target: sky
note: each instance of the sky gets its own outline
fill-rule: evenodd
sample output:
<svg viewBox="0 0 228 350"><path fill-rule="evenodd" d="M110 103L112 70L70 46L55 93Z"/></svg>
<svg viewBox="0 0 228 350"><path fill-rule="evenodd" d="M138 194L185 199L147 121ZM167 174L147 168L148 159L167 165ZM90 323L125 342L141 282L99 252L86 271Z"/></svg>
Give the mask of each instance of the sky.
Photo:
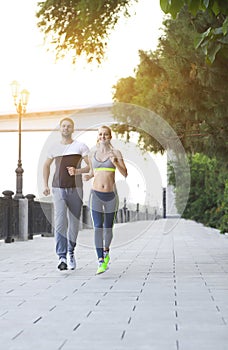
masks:
<svg viewBox="0 0 228 350"><path fill-rule="evenodd" d="M43 35L36 26L37 20L35 16L37 8L37 0L12 0L2 2L0 14L0 43L1 47L0 64L0 116L6 113L15 113L10 84L15 80L19 82L22 89L27 89L30 93L29 102L27 108L27 112L45 111L63 109L69 109L87 106L100 105L112 102L113 85L121 78L132 75L139 62L138 50L156 50L159 37L162 33L162 26L163 14L160 8L159 0L139 0L131 9L132 14L131 18L122 18L110 37L105 58L99 67L96 63L88 65L84 59L77 59L75 66L71 62L71 58L67 57L63 60L55 62L55 52L47 52L47 48L44 44ZM24 170L24 194L35 193L34 180L37 175L37 160L46 136L24 133L22 137L22 163ZM15 191L15 172L17 157L17 145L18 141L16 133L0 133L0 157L6 171L0 173L0 193L7 188ZM145 188L144 179L141 175L136 163L129 177L128 187L125 182L121 185L123 190L128 191L129 185L133 194L139 198L140 192L144 192L142 197L145 198ZM161 173L165 176L166 158L157 157L156 161ZM161 188L164 179L158 173L157 187ZM151 159L147 166L153 164ZM9 147L6 154L5 146ZM139 179L135 179L137 173ZM31 151L31 141L33 146Z"/></svg>
<svg viewBox="0 0 228 350"><path fill-rule="evenodd" d="M12 100L10 83L15 79L21 84L21 89L25 88L31 92L27 111L31 111L69 108L79 106L108 103L112 101L112 87L120 78L135 74L134 70L139 62L138 50L152 50L156 49L158 37L160 36L163 16L158 0L140 0L131 8L132 18L122 18L116 28L111 34L105 59L99 67L94 63L89 65L82 59L78 59L76 64L72 65L70 56L56 63L54 52L47 52L47 48L44 44L44 36L36 26L37 20L35 16L37 8L37 0L12 0L1 3L0 20L0 43L1 47L0 66L0 114L14 112L15 108Z"/></svg>

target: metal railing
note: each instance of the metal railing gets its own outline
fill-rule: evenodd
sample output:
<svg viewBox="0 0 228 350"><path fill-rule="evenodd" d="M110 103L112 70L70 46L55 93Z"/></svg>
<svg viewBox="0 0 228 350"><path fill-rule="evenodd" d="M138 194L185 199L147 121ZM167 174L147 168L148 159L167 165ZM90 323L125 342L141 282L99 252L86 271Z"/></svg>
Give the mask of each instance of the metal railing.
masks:
<svg viewBox="0 0 228 350"><path fill-rule="evenodd" d="M13 199L14 192L8 190L3 192L4 197L0 197L0 240L4 240L7 244L18 240L33 239L33 235L54 236L53 202L42 202L35 200L35 195L31 194L26 195L24 199ZM116 216L116 223L122 223L143 220L155 220L159 218L156 213L149 213L146 207L144 211L139 211L139 206L137 205L135 210L130 210L125 206L119 209ZM89 208L85 205L83 205L81 218L80 229L92 228L92 221ZM24 204L21 210L21 205L22 201ZM23 225L21 225L22 218L23 216Z"/></svg>

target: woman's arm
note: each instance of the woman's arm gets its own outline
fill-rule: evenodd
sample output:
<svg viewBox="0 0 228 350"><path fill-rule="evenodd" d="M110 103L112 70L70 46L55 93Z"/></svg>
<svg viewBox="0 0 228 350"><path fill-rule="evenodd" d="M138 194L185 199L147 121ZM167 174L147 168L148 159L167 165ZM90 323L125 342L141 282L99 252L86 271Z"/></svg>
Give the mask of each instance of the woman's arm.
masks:
<svg viewBox="0 0 228 350"><path fill-rule="evenodd" d="M128 175L127 169L122 156L121 152L118 150L114 150L111 152L110 159L112 162L123 176L125 177L129 176Z"/></svg>
<svg viewBox="0 0 228 350"><path fill-rule="evenodd" d="M90 180L94 175L94 173L92 165L91 156L90 156L87 158L88 162L88 169L87 173L89 174L84 174L83 176L83 180L86 181Z"/></svg>

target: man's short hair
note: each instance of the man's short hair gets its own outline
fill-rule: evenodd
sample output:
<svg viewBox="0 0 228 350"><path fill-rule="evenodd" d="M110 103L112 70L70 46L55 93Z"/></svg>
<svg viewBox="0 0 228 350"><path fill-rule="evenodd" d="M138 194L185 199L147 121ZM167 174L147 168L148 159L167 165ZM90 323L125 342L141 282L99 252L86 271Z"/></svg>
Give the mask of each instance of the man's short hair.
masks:
<svg viewBox="0 0 228 350"><path fill-rule="evenodd" d="M71 123L74 129L74 123L73 119L72 119L68 117L65 117L61 119L59 125L60 123L60 127L61 125L64 121L67 121Z"/></svg>

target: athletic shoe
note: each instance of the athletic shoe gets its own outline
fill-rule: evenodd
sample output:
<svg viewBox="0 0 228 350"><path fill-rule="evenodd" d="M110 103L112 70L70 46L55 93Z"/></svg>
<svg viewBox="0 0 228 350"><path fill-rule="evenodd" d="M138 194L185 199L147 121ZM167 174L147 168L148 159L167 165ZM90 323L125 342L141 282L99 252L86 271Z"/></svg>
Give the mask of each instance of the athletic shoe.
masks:
<svg viewBox="0 0 228 350"><path fill-rule="evenodd" d="M76 267L76 263L75 259L74 254L69 254L68 261L68 266L70 270L74 270Z"/></svg>
<svg viewBox="0 0 228 350"><path fill-rule="evenodd" d="M98 268L96 273L97 275L103 273L107 270L107 264L103 261L99 261L98 266Z"/></svg>
<svg viewBox="0 0 228 350"><path fill-rule="evenodd" d="M67 262L66 258L60 258L59 261L58 269L61 270L67 270Z"/></svg>
<svg viewBox="0 0 228 350"><path fill-rule="evenodd" d="M110 257L109 252L104 252L104 262L108 267L109 260L110 262Z"/></svg>

